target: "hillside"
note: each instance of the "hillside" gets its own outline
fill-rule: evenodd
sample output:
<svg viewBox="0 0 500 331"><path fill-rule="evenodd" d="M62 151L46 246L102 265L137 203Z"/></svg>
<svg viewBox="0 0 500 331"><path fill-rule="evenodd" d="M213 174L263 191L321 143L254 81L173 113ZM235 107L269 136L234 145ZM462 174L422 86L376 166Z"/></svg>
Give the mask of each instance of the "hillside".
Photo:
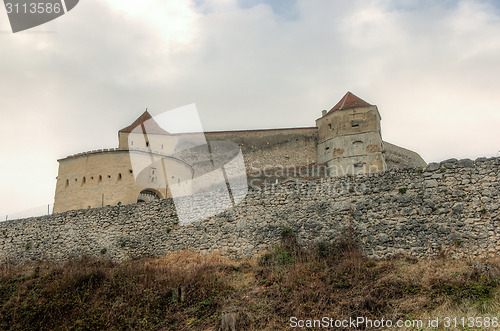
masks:
<svg viewBox="0 0 500 331"><path fill-rule="evenodd" d="M490 322L500 317L500 261L451 260L443 256L430 260L419 260L401 257L385 261L370 260L361 256L353 243L348 241L335 245L321 244L306 250L297 247L289 229L282 229L282 244L258 258L251 260L230 261L216 255L202 256L193 252L181 251L156 259L145 258L116 264L102 259L86 258L57 265L42 264L29 267L17 267L7 264L2 264L0 278L0 329L24 330L80 329L93 330L103 329L176 330L216 330L222 325L230 329L234 321L236 330L273 330L287 329L293 316L301 320L327 317L341 320L363 316L370 319L410 320L438 318L441 327L445 317L488 317Z"/></svg>

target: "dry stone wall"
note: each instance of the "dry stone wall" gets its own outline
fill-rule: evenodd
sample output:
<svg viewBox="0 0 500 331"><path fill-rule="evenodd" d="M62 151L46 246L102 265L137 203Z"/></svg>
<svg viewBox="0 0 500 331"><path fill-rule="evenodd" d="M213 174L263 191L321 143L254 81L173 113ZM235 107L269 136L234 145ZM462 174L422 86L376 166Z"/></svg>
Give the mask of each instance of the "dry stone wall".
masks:
<svg viewBox="0 0 500 331"><path fill-rule="evenodd" d="M146 256L155 256L182 249L193 249L205 252L215 251L231 257L253 256L279 242L281 230L288 228L294 232L299 243L304 246L337 240L351 233L366 256L380 259L402 254L421 258L442 254L454 257L472 256L485 257L500 254L500 158L475 160L448 160L440 164L432 163L425 169L404 169L366 176L321 179L310 182L290 182L264 187L253 187L246 198L236 207L208 220L183 226L179 225L172 200L95 209L72 211L43 217L9 221L0 223L0 258L15 263L26 263L45 260L59 261L84 255L105 256L117 261Z"/></svg>

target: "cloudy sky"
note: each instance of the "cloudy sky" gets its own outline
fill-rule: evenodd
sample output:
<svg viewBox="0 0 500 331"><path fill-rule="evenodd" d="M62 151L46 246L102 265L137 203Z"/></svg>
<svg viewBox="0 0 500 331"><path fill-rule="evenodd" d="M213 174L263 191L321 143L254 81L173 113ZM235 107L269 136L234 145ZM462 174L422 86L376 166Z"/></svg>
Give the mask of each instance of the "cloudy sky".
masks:
<svg viewBox="0 0 500 331"><path fill-rule="evenodd" d="M29 30L12 34L5 9L0 8L0 109L3 127L0 133L1 166L0 177L0 216L53 202L59 158L83 151L117 146L117 131L130 123L147 108L154 114L195 102L206 130L246 129L313 126L322 109L330 109L348 90L377 106L382 116L382 132L384 140L417 151L428 162L452 158L472 158L498 155L500 144L500 6L493 0L400 1L394 0L339 1L335 0L196 0L177 1L146 0L83 0L72 11L56 20Z"/></svg>

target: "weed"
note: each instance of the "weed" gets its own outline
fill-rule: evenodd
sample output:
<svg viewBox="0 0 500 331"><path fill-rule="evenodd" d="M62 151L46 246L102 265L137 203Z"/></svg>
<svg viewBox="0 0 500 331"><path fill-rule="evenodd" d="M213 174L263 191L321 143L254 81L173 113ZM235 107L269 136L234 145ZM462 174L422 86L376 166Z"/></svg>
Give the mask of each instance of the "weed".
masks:
<svg viewBox="0 0 500 331"><path fill-rule="evenodd" d="M399 193L401 194L405 194L407 191L407 189L405 188L399 188Z"/></svg>
<svg viewBox="0 0 500 331"><path fill-rule="evenodd" d="M317 244L317 246L318 254L322 257L326 257L330 254L328 245L324 242L321 242Z"/></svg>
<svg viewBox="0 0 500 331"><path fill-rule="evenodd" d="M405 292L411 294L417 294L421 292L422 290L421 286L417 284L410 284L405 287Z"/></svg>
<svg viewBox="0 0 500 331"><path fill-rule="evenodd" d="M306 249L295 244L292 228L287 228L285 239L257 260L229 261L217 255L202 255L186 251L177 252L157 259L145 258L115 264L102 257L68 261L62 265L43 264L39 266L14 267L8 264L0 265L0 329L130 329L197 330L216 329L220 326L221 314L229 309L238 312L237 329L246 330L281 329L288 323L287 317L303 314L310 316L363 316L373 320L381 317L419 319L444 311L449 316L498 315L498 305L500 265L497 260L478 263L459 260L437 259L416 260L405 257L376 261L362 257L351 235L331 242L323 242Z"/></svg>

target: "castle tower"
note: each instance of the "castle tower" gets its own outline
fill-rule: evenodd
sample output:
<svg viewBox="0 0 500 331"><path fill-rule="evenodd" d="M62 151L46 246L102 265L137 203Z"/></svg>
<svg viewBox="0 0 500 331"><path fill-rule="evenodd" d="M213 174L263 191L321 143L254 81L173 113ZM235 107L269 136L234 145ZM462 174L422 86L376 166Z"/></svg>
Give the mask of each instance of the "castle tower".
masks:
<svg viewBox="0 0 500 331"><path fill-rule="evenodd" d="M160 126L150 114L147 110L130 125L122 129L118 132L119 142L119 149L145 149L156 152L166 154L172 154L176 143L176 138L160 127Z"/></svg>
<svg viewBox="0 0 500 331"><path fill-rule="evenodd" d="M194 170L191 165L171 154L175 146L176 137L163 130L147 111L129 126L119 131L119 149L96 150L89 152L77 154L58 160L59 166L54 203L54 212L110 206L140 202L171 197L170 187L166 184L171 181L180 183L193 178ZM168 175L165 169L169 169Z"/></svg>
<svg viewBox="0 0 500 331"><path fill-rule="evenodd" d="M364 174L385 171L387 167L383 153L383 145L380 122L381 116L376 106L370 104L348 91L341 100L328 112L324 110L321 118L315 120L318 128L318 164L327 164L329 176L340 176L348 174Z"/></svg>

